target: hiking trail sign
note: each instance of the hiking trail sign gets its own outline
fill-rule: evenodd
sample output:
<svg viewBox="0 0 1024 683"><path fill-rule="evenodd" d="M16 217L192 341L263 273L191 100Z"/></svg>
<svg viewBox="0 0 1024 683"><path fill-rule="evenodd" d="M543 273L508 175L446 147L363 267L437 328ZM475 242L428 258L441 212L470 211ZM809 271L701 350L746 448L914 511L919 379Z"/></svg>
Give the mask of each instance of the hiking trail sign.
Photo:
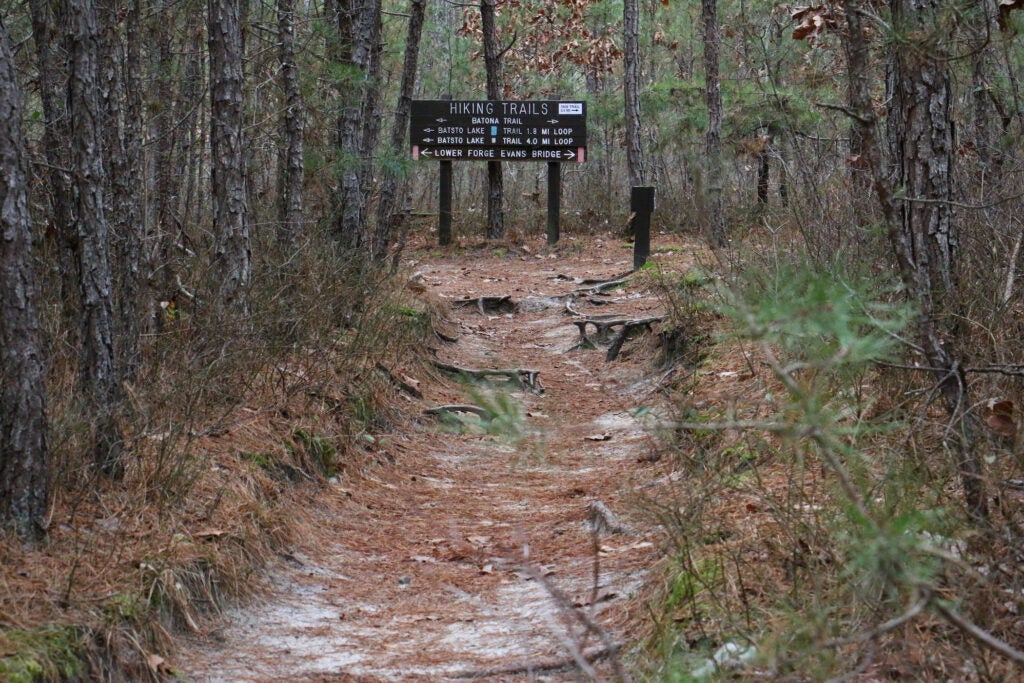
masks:
<svg viewBox="0 0 1024 683"><path fill-rule="evenodd" d="M584 162L586 158L586 103L582 101L499 101L415 100L411 103L410 138L413 159L444 161L491 161Z"/></svg>

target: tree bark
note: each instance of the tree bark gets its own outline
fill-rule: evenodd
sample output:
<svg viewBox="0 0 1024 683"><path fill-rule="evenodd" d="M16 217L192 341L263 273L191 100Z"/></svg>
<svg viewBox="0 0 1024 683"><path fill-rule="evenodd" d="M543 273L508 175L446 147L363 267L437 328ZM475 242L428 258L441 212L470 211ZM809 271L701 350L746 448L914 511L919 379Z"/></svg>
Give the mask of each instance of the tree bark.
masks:
<svg viewBox="0 0 1024 683"><path fill-rule="evenodd" d="M93 460L107 476L119 478L124 474L123 447L118 418L122 397L120 385L121 377L114 346L115 319L111 294L112 284L109 250L109 230L104 199L106 182L101 130L105 124L99 100L98 38L95 8L91 0L69 0L68 28L70 32L71 74L68 93L69 113L72 129L72 167L75 173L75 184L82 327L80 374L94 431L92 449Z"/></svg>
<svg viewBox="0 0 1024 683"><path fill-rule="evenodd" d="M625 101L625 131L628 171L631 186L643 186L646 181L646 169L642 143L641 109L640 96L640 71L641 65L639 45L639 10L637 0L623 0L624 68L623 86Z"/></svg>
<svg viewBox="0 0 1024 683"><path fill-rule="evenodd" d="M717 17L717 0L702 0L701 5L706 98L706 105L708 116L708 128L706 134L707 166L707 189L709 232L711 244L715 247L725 247L728 241L724 212L721 152L722 102L719 68L720 35Z"/></svg>
<svg viewBox="0 0 1024 683"><path fill-rule="evenodd" d="M101 40L100 51L101 87L104 127L105 169L110 187L110 225L112 272L114 283L116 326L119 334L117 345L123 378L129 381L134 378L139 364L140 320L140 266L142 238L144 230L140 201L142 196L141 175L141 107L140 76L141 64L139 31L140 11L138 0L125 9L124 21L125 29L123 42L119 28L122 7L118 0L101 0L98 4Z"/></svg>
<svg viewBox="0 0 1024 683"><path fill-rule="evenodd" d="M281 158L279 182L277 241L285 256L294 252L303 234L304 148L304 137L305 117L295 53L295 0L277 0L278 18L279 60L281 68L281 81L285 99L281 125L284 148Z"/></svg>
<svg viewBox="0 0 1024 683"><path fill-rule="evenodd" d="M407 153L405 144L409 123L411 104L418 68L419 51L425 15L426 0L411 0L401 83L390 136L391 150L397 160ZM395 234L399 232L399 241L393 255L393 269L396 267L406 239L408 224L398 206L405 203L406 183L400 179L392 164L383 171L377 208L376 229L372 247L372 255L375 260L383 260L387 254L389 245Z"/></svg>
<svg viewBox="0 0 1024 683"><path fill-rule="evenodd" d="M26 157L21 128L22 106L13 57L4 23L0 18L0 378L4 378L0 386L0 526L12 526L21 536L38 537L44 535L48 502L47 423L44 358L39 318L38 291L34 273L31 233L31 218L28 210Z"/></svg>
<svg viewBox="0 0 1024 683"><path fill-rule="evenodd" d="M338 140L340 175L339 205L337 209L337 235L342 246L353 251L365 248L368 240L366 219L372 167L371 158L378 128L376 122L367 120L376 116L376 106L379 90L381 12L380 0L348 0L341 3L337 11L338 42L337 61L353 67L347 76L343 78L339 88L339 135Z"/></svg>
<svg viewBox="0 0 1024 683"><path fill-rule="evenodd" d="M71 137L67 108L68 50L67 36L56 28L65 21L60 4L44 0L30 0L29 7L31 13L39 83L39 91L44 120L43 145L48 168L45 175L50 198L51 211L49 221L55 235L60 274L61 292L64 319L73 331L80 313L78 258L73 206L74 202L70 149L66 143ZM72 343L78 340L72 332Z"/></svg>
<svg viewBox="0 0 1024 683"><path fill-rule="evenodd" d="M486 76L487 98L491 100L501 100L503 87L500 57L500 47L498 41L495 16L496 0L482 0L480 5ZM488 204L487 237L491 239L498 239L504 236L503 207L503 175L501 161L488 161Z"/></svg>
<svg viewBox="0 0 1024 683"><path fill-rule="evenodd" d="M249 312L248 289L251 277L251 253L243 145L243 38L241 21L243 0L208 0L208 32L210 60L210 102L211 190L213 202L213 228L215 244L211 266L212 273L219 286L216 303L219 309L245 315Z"/></svg>
<svg viewBox="0 0 1024 683"><path fill-rule="evenodd" d="M891 0L892 27L904 39L891 41L888 125L893 164L891 176L906 198L890 208L889 236L907 292L922 312L917 324L917 340L934 372L950 421L951 451L955 453L969 513L978 520L988 517L988 506L982 478L982 461L976 450L977 427L970 412L972 403L957 347L958 236L952 202L954 195L954 146L950 76L950 15L939 0Z"/></svg>

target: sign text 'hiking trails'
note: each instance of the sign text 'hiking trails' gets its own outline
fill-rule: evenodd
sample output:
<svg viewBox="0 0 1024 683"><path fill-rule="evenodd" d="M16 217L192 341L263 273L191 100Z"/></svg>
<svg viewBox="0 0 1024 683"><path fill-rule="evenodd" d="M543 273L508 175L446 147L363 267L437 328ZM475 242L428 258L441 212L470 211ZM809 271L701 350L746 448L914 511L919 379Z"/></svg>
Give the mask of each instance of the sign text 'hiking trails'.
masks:
<svg viewBox="0 0 1024 683"><path fill-rule="evenodd" d="M581 101L482 101L423 100L411 102L410 137L413 159L460 161L497 161L584 162L586 157L586 103Z"/></svg>

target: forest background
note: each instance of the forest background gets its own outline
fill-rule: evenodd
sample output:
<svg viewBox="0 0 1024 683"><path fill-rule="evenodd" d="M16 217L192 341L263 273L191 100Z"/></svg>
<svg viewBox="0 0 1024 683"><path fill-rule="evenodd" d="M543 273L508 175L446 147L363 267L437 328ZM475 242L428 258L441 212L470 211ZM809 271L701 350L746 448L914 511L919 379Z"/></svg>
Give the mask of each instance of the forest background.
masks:
<svg viewBox="0 0 1024 683"><path fill-rule="evenodd" d="M6 556L42 564L85 555L89 540L75 530L85 516L156 529L168 519L207 518L224 503L198 445L254 393L293 388L277 360L315 353L326 359L343 427L327 440L308 425L295 425L287 451L300 470L330 477L363 425L386 422L382 379L370 370L419 345L430 315L408 309L393 278L408 232L431 229L437 180L431 165L411 162L406 145L409 99L587 99L589 161L563 167L565 232L626 231L630 186L652 183L658 191L657 228L701 236L715 255L700 275L660 283L681 327L714 309L771 370L787 402L776 421L745 420L734 407L703 415L679 396L679 446L709 489L734 485L716 459L771 449L798 480L813 461L831 475L799 520L791 502L779 507L780 534L789 534L795 575L814 564L812 588L766 599L740 630L777 635L779 670L806 670L805 652L831 673L869 667L885 640L928 617L917 638L940 641L939 656L914 658L915 674L957 663L973 676L998 680L1023 661L1021 605L1018 412L1024 315L1017 272L1021 245L1022 17L1017 0L855 0L800 7L772 3L609 0L437 2L32 1L4 2L0 57L3 240L0 244L0 503ZM283 539L258 513L249 517L254 540L233 558L183 557L136 567L144 591L115 590L97 607L72 599L89 563L72 560L61 594L41 601L5 597L2 666L50 677L100 649L105 667L130 666L81 632L80 624L162 639L155 612L185 613L199 586ZM461 238L515 239L534 231L544 217L542 167L458 164L455 182ZM690 610L688 624L751 599L731 587L744 562L724 550L695 548L685 532L710 522L695 510L673 522L681 530L666 611Z"/></svg>

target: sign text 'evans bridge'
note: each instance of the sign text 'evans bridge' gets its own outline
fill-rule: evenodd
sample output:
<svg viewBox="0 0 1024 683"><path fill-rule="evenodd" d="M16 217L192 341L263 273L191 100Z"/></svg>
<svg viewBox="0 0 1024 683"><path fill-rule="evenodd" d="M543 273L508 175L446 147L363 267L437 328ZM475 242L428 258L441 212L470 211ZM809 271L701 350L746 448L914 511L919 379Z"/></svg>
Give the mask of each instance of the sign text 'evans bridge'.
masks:
<svg viewBox="0 0 1024 683"><path fill-rule="evenodd" d="M581 101L473 101L421 100L412 102L410 126L413 159L452 160L540 161L569 161L584 162L586 154L586 103Z"/></svg>

